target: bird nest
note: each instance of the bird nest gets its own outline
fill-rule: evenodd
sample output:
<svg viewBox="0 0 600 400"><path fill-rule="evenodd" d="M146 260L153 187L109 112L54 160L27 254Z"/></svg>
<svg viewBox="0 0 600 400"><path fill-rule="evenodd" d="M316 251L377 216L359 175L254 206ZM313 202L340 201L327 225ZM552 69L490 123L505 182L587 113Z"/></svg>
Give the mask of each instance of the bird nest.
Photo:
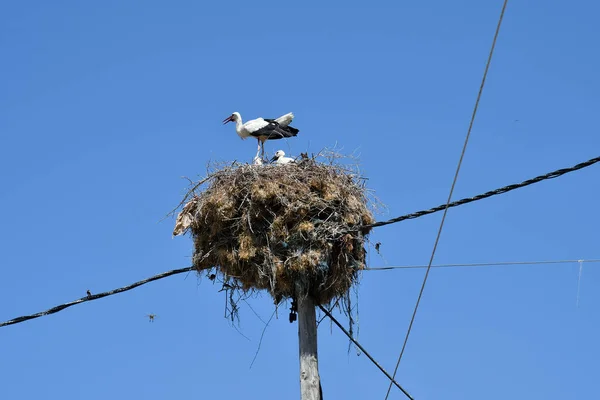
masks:
<svg viewBox="0 0 600 400"><path fill-rule="evenodd" d="M350 168L334 162L322 163L304 156L299 162L285 165L261 165L235 164L213 169L205 179L193 185L180 205L185 204L177 218L174 235L190 232L194 242L193 264L198 271L212 269L224 276L226 281L233 280L244 291L267 290L278 305L283 299L309 295L319 304L325 304L345 295L356 280L358 271L365 269L365 240L371 228L364 226L374 222L363 178ZM208 187L203 190L198 189L204 184Z"/></svg>

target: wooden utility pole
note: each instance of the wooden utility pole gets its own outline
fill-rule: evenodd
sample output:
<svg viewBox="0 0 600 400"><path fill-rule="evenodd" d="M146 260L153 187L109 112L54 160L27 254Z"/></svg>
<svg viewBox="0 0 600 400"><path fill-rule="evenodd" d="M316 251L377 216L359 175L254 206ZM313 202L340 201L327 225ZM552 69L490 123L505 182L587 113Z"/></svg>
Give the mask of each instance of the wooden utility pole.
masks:
<svg viewBox="0 0 600 400"><path fill-rule="evenodd" d="M298 319L299 341L300 374L301 400L322 400L321 386L318 368L317 337L316 311L313 299L308 296L298 300Z"/></svg>

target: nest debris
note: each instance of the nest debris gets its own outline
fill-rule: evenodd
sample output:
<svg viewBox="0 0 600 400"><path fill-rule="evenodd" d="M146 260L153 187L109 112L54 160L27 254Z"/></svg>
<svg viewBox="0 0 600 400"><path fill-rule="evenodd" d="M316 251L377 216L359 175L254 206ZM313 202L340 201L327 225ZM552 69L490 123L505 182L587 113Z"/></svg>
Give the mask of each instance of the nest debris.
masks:
<svg viewBox="0 0 600 400"><path fill-rule="evenodd" d="M203 180L192 187L182 202L187 202L177 217L174 236L190 232L194 242L193 264L198 271L214 269L244 291L268 290L277 305L284 299L310 295L318 304L327 304L346 295L356 280L358 271L364 269L366 257L365 240L371 228L362 226L374 223L363 178L346 166L333 163L321 163L312 158L305 158L298 162L285 165L263 165L235 164L215 169ZM204 191L198 190L201 184L208 184Z"/></svg>

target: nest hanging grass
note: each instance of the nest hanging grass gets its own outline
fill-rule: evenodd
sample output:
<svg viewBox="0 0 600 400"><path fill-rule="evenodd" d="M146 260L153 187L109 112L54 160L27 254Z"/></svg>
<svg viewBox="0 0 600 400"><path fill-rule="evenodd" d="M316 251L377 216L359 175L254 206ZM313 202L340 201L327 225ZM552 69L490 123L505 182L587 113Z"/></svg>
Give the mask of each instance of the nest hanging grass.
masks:
<svg viewBox="0 0 600 400"><path fill-rule="evenodd" d="M309 295L319 304L325 304L346 294L357 278L357 272L365 267L365 240L371 228L361 226L373 223L374 219L369 207L363 178L345 166L318 162L304 157L300 162L284 165L230 165L211 172L208 177L192 188L182 203L187 202L178 216L173 234L178 235L190 232L194 242L194 265L198 271L214 268L228 279L232 278L244 290L268 290L278 305L283 299ZM204 191L197 191L202 183L208 185Z"/></svg>

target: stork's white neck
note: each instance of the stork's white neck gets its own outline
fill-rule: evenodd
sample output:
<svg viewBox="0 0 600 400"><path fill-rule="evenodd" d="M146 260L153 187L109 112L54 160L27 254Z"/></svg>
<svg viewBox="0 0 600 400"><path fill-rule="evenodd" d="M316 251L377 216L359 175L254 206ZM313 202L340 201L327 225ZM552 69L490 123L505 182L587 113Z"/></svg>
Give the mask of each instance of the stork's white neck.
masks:
<svg viewBox="0 0 600 400"><path fill-rule="evenodd" d="M236 124L236 132L238 135L239 136L244 139L249 136L249 134L243 127L243 123L241 115L238 114L238 117L235 122Z"/></svg>

